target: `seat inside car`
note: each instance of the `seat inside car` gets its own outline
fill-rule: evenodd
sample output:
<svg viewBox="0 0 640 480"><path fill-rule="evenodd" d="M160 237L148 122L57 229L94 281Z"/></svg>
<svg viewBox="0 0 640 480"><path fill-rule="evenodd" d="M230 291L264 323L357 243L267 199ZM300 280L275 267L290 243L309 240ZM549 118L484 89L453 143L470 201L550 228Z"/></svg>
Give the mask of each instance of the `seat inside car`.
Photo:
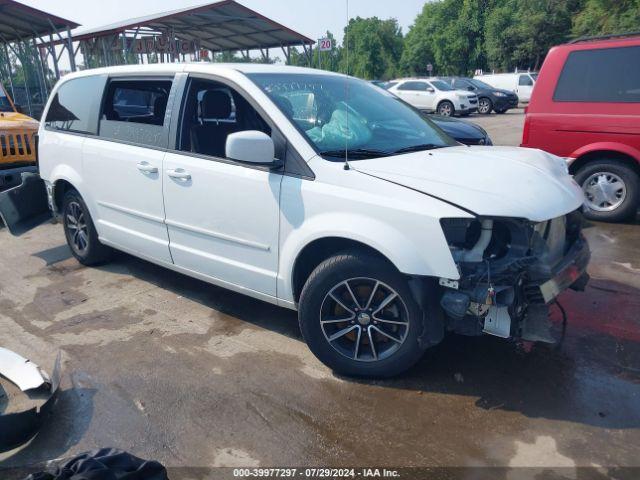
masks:
<svg viewBox="0 0 640 480"><path fill-rule="evenodd" d="M204 92L197 109L198 122L191 127L190 135L192 152L221 157L225 156L226 137L237 129L235 122L221 122L221 120L229 119L233 110L231 98L228 92L221 90L208 90Z"/></svg>
<svg viewBox="0 0 640 480"><path fill-rule="evenodd" d="M153 115L153 119L152 123L156 125L163 125L168 101L168 95L161 95L156 98L154 102Z"/></svg>

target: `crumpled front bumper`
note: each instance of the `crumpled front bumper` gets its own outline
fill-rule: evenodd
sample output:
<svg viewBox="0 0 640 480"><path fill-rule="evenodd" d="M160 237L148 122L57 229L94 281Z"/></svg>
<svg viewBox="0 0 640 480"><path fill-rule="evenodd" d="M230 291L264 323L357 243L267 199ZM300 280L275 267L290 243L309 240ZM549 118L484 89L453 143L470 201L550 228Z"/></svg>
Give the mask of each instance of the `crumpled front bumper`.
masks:
<svg viewBox="0 0 640 480"><path fill-rule="evenodd" d="M440 285L443 289L440 304L448 318L447 329L466 335L478 335L486 333L506 338L510 337L527 340L553 342L549 319L549 307L562 292L568 289L583 291L589 280L587 269L591 255L588 244L581 231L582 217L578 210L567 215L534 225L513 219L496 221L491 228L492 241L501 236L508 252L494 257L486 257L481 261L470 257L470 250L456 251L461 278L455 281L440 279ZM454 223L447 223L448 234L454 245L459 243L459 227ZM481 234L476 245L483 244ZM506 228L510 228L510 235L506 235Z"/></svg>
<svg viewBox="0 0 640 480"><path fill-rule="evenodd" d="M545 304L551 303L560 293L569 288L580 291L583 291L590 278L587 272L587 267L591 257L591 253L586 239L581 235L563 259L550 273L550 278L539 285L540 292Z"/></svg>

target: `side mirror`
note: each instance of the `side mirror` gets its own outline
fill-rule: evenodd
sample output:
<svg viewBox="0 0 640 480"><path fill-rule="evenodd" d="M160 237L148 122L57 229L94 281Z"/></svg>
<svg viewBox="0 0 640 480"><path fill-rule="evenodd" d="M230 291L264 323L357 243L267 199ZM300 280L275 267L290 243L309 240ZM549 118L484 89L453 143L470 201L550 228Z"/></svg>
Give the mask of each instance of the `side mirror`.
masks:
<svg viewBox="0 0 640 480"><path fill-rule="evenodd" d="M430 87L425 90L429 93L435 93L435 89L431 87Z"/></svg>
<svg viewBox="0 0 640 480"><path fill-rule="evenodd" d="M470 91L474 91L475 89L476 88L472 86L469 86L466 88Z"/></svg>
<svg viewBox="0 0 640 480"><path fill-rule="evenodd" d="M17 113L19 113L23 114L24 113L24 109L19 105L15 105L15 109Z"/></svg>
<svg viewBox="0 0 640 480"><path fill-rule="evenodd" d="M273 139L261 131L243 131L230 134L227 138L225 152L227 158L238 161L259 165L275 167L278 166L278 161L274 158L275 154L275 149Z"/></svg>

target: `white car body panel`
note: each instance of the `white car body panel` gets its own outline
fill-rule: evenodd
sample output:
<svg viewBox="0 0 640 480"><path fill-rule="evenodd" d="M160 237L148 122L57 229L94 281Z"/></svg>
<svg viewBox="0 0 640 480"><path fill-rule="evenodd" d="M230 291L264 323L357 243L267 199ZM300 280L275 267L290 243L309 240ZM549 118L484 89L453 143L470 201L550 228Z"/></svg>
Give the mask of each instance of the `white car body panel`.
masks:
<svg viewBox="0 0 640 480"><path fill-rule="evenodd" d="M548 220L578 208L583 200L582 193L553 157L538 151L513 148L456 147L376 159L353 161L346 171L341 162L332 162L319 157L309 142L259 87L244 74L249 72L337 75L304 68L241 64L228 65L203 63L191 65L128 66L86 71L66 76L60 83L91 74L154 74L182 72L232 82L261 106L314 173L314 180L171 151L167 152L52 131L40 123L40 174L47 183L68 180L86 200L102 242L176 271L280 305L295 308L292 278L296 258L313 241L332 236L362 242L386 256L401 272L412 275L457 279L459 274L440 225L440 218L472 218L474 213L493 216L520 217L535 221ZM180 168L192 176L187 182L173 178L167 174ZM140 172L136 165L144 162L158 169L158 175Z"/></svg>
<svg viewBox="0 0 640 480"><path fill-rule="evenodd" d="M165 215L164 211L162 186L163 180L161 173L165 152L160 150L124 144L98 138L86 137L83 150L83 169L82 173L93 209L92 217L100 238L119 245L126 245L135 252L143 252L164 262L170 262L169 239L164 221Z"/></svg>
<svg viewBox="0 0 640 480"><path fill-rule="evenodd" d="M328 237L346 238L363 243L379 251L404 273L419 275L440 276L456 279L459 275L439 223L440 217L453 217L464 218L472 216L459 209L417 192L358 172L358 165L367 163L371 160L351 162L351 169L345 171L342 163L326 161L320 157L315 157L310 164L317 176L315 182L307 182L294 177L285 177L282 185L281 208L280 261L278 295L285 301L293 300L289 273L296 258L305 247L315 240Z"/></svg>
<svg viewBox="0 0 640 480"><path fill-rule="evenodd" d="M579 208L584 203L581 189L567 173L565 160L539 150L510 147L472 147L460 146L426 152L411 153L387 162L385 158L374 159L358 163L355 168L362 171L449 201L482 216L507 217L517 217L539 222L561 216Z"/></svg>
<svg viewBox="0 0 640 480"><path fill-rule="evenodd" d="M6 378L19 387L22 392L38 388L49 380L43 373L39 366L16 353L5 348L0 347L0 375Z"/></svg>
<svg viewBox="0 0 640 480"><path fill-rule="evenodd" d="M202 273L229 283L243 285L252 290L275 296L278 261L278 238L280 185L283 175L257 169L241 168L230 163L219 162L172 152L168 152L164 162L164 202L166 210L165 221L171 241L170 248L173 261L177 266ZM189 181L170 177L169 172L180 168L192 176Z"/></svg>

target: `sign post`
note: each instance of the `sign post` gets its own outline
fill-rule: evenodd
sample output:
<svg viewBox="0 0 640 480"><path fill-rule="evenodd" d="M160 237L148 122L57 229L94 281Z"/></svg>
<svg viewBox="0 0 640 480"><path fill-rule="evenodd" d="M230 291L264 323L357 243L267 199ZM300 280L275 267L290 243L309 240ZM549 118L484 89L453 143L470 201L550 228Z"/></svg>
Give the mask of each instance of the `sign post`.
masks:
<svg viewBox="0 0 640 480"><path fill-rule="evenodd" d="M332 39L330 38L322 38L318 40L318 68L321 69L321 53L324 52L331 51L333 46Z"/></svg>
<svg viewBox="0 0 640 480"><path fill-rule="evenodd" d="M427 69L429 76L431 76L433 71L433 65L430 63L427 64Z"/></svg>

